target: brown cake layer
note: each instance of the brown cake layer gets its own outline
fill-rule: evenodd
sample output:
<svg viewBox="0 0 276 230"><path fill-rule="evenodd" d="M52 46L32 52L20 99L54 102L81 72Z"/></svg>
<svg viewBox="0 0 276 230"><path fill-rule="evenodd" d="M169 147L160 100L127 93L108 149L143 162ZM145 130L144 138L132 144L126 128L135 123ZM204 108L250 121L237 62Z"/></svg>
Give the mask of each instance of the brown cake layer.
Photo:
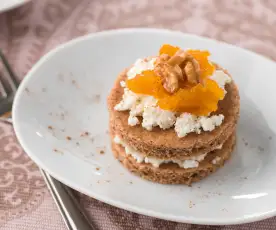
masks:
<svg viewBox="0 0 276 230"><path fill-rule="evenodd" d="M173 128L163 130L156 126L152 131L145 130L141 125L131 126L128 125L128 121L129 111L115 111L113 107L121 101L123 93L123 89L120 85L120 81L126 79L126 69L117 79L113 88L108 98L108 106L110 114L110 128L112 133L117 134L126 142L136 150L149 156L161 158L169 158L196 155L211 151L226 141L234 131L239 117L239 110L240 106L238 90L234 82L226 85L227 93L224 100L220 101L218 110L213 114L223 114L225 117L223 123L210 132L202 132L201 134L191 133L180 139Z"/></svg>
<svg viewBox="0 0 276 230"><path fill-rule="evenodd" d="M201 162L197 168L191 168L187 169L181 168L175 163L167 163L163 164L158 168L156 168L150 164L144 163L137 163L135 159L131 156L127 156L124 149L121 145L116 144L112 141L112 149L115 157L130 171L145 179L164 184L185 184L189 185L192 183L200 180L224 165L225 161L228 160L232 152L236 142L236 137L234 132L230 137L224 144L223 149L213 151L207 154L206 158ZM222 159L217 163L213 165L212 160L217 156Z"/></svg>
<svg viewBox="0 0 276 230"><path fill-rule="evenodd" d="M115 136L117 136L126 144L130 147L138 152L145 157L154 157L165 160L171 159L169 160L183 160L190 159L192 155L194 157L211 152L215 150L223 148L224 143L228 140L227 139L222 142L218 145L214 145L209 148L196 149L188 154L186 152L182 153L179 152L173 153L168 154L160 153L159 154L155 152L154 154L151 152L141 152L133 146L125 141L120 135L121 134L114 133L114 131L110 126L110 135L112 139L112 141L114 140ZM232 134L236 132L235 128L234 130L232 133ZM227 135L228 139L230 138Z"/></svg>
<svg viewBox="0 0 276 230"><path fill-rule="evenodd" d="M223 133L219 138L210 145L200 148L189 149L189 151L187 151L187 149L180 150L182 149L176 149L169 151L159 151L155 149L153 150L149 148L144 148L144 143L142 142L139 144L137 140L134 145L133 142L129 143L128 140L129 139L125 140L123 135L113 126L113 120L111 116L110 119L110 133L113 139L116 135L122 140L138 152L139 152L143 155L149 157L154 157L163 159L167 159L182 160L190 158L192 156L196 156L211 152L212 151L217 149L224 145L224 144L231 134L235 132L236 128L236 125L232 127L228 131L228 132Z"/></svg>

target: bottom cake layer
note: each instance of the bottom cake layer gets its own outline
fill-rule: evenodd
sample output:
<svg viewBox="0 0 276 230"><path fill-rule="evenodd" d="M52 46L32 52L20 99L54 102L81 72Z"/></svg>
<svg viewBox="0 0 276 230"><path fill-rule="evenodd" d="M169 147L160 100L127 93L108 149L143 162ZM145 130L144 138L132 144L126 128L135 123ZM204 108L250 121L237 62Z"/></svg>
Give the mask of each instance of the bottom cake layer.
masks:
<svg viewBox="0 0 276 230"><path fill-rule="evenodd" d="M115 157L130 171L145 179L164 184L185 184L189 185L194 182L198 181L206 177L213 172L224 165L225 161L229 159L234 148L236 141L236 137L234 132L230 137L224 144L222 149L215 150L207 154L206 158L201 162L198 167L185 169L186 168L180 168L177 164L173 163L168 163L160 165L160 167L154 167L153 165L146 163L139 163L131 156L126 154L125 150L121 145L117 144L112 141L112 149Z"/></svg>

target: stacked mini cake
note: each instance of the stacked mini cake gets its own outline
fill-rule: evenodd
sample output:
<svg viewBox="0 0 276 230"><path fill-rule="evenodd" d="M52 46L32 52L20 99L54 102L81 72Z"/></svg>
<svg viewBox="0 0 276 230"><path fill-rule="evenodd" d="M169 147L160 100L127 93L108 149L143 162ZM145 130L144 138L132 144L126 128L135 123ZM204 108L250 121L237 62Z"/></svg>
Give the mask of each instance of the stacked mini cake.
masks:
<svg viewBox="0 0 276 230"><path fill-rule="evenodd" d="M230 156L235 145L235 134L236 126L239 116L239 95L237 87L229 74L224 70L208 60L209 52L197 50L184 50L168 45L163 45L158 56L139 59L132 66L121 73L118 77L108 99L108 106L110 114L110 130L112 141L112 147L114 155L128 170L148 180L168 184L185 184L189 185L193 182L198 181L220 168Z"/></svg>

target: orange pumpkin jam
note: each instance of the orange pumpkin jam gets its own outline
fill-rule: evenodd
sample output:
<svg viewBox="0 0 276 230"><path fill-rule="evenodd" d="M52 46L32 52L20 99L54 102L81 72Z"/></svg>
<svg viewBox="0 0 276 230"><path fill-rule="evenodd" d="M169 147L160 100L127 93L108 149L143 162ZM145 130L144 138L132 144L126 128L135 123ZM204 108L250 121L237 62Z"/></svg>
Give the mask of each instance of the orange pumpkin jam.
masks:
<svg viewBox="0 0 276 230"><path fill-rule="evenodd" d="M191 50L186 51L195 58L200 67L200 83L195 85L185 84L181 84L179 89L173 94L168 93L164 88L162 84L162 79L151 70L144 71L140 74L139 74L134 78L126 81L127 86L133 93L148 95L155 97L158 101L158 106L162 109L177 112L187 112L196 115L207 115L212 112L217 110L218 101L223 99L224 95L224 91L217 84L217 83L207 78L214 72L215 68L208 60L209 51ZM172 57L180 48L167 45L163 45L160 50L160 54L167 54Z"/></svg>

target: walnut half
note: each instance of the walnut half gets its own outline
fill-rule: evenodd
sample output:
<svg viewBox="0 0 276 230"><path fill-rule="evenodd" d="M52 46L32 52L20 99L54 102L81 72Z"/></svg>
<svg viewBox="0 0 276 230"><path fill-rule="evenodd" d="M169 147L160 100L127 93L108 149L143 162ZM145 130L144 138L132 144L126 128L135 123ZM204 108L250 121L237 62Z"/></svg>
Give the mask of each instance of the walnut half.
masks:
<svg viewBox="0 0 276 230"><path fill-rule="evenodd" d="M174 56L170 57L167 55L162 55L157 59L155 68L154 70L157 75L161 77L163 86L167 92L172 93L176 92L179 88L179 83L187 81L191 84L195 84L199 83L200 69L198 62L189 54L182 50L178 50Z"/></svg>
<svg viewBox="0 0 276 230"><path fill-rule="evenodd" d="M198 84L200 81L199 77L200 75L200 71L199 64L195 60L193 61L188 61L185 66L184 68L184 72L186 76L188 82L192 84Z"/></svg>
<svg viewBox="0 0 276 230"><path fill-rule="evenodd" d="M172 93L176 92L179 88L179 81L183 80L183 75L182 71L180 67L176 65L177 66L172 66L166 63L161 63L157 64L154 70L157 75L161 77L163 86L166 90L167 92Z"/></svg>

